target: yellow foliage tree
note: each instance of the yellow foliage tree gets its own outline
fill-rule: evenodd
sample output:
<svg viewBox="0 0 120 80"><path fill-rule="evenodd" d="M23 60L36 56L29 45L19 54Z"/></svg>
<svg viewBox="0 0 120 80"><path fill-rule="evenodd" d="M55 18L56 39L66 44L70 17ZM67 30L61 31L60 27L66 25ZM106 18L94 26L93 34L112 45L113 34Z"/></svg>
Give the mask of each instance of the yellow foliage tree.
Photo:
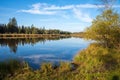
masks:
<svg viewBox="0 0 120 80"><path fill-rule="evenodd" d="M99 14L96 18L96 19L93 20L92 25L88 28L87 28L85 32L86 34L85 38L86 37L88 39L96 40L98 42L102 44L107 47L111 48L114 47L118 47L116 48L120 47L120 15L118 13L111 9L107 9L109 10L104 10L100 16Z"/></svg>

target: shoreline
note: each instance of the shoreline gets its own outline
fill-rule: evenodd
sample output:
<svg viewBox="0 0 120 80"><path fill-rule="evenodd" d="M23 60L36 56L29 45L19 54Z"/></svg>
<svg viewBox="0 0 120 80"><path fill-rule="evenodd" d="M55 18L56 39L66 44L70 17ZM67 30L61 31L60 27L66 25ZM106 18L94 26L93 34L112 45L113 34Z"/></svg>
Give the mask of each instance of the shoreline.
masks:
<svg viewBox="0 0 120 80"><path fill-rule="evenodd" d="M47 38L60 37L71 37L71 35L69 34L0 34L0 38L6 38L4 39L15 38Z"/></svg>

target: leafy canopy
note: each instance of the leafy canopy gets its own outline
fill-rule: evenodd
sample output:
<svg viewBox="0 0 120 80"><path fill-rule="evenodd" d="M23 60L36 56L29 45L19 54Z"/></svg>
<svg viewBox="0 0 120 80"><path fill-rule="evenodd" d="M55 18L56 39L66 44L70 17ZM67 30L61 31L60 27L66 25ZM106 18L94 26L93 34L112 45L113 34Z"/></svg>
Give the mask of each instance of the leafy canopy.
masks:
<svg viewBox="0 0 120 80"><path fill-rule="evenodd" d="M103 44L104 46L109 47L120 47L120 15L118 13L111 9L107 9L109 10L104 10L100 16L99 14L96 18L96 19L93 20L92 25L88 28L87 28L85 32L86 34L85 38L95 40Z"/></svg>

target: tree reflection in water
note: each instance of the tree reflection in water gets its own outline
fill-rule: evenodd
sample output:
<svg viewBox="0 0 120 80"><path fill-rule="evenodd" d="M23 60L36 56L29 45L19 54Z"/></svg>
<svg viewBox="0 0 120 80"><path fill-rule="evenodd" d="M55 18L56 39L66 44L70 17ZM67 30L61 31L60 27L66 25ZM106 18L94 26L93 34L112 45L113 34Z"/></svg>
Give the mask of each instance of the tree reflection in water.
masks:
<svg viewBox="0 0 120 80"><path fill-rule="evenodd" d="M58 36L60 37L46 38L14 38L4 39L0 39L0 46L4 47L2 46L8 46L9 47L11 52L16 53L17 51L18 44L19 45L25 46L23 45L28 44L34 45L36 43L40 42L44 44L46 41L47 40L58 40L66 38L70 38L70 36L63 36L65 37L61 36L63 37Z"/></svg>

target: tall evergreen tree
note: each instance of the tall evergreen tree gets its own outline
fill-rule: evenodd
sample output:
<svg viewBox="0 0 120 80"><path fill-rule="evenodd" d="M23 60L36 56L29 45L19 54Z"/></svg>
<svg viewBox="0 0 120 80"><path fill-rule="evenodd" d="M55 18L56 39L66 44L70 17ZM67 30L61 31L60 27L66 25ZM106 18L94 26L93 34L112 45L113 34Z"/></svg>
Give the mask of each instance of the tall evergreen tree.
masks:
<svg viewBox="0 0 120 80"><path fill-rule="evenodd" d="M12 33L18 33L18 28L17 21L15 17L14 17L11 19L10 17L8 25L6 26L8 26L8 30L10 31L7 32Z"/></svg>

